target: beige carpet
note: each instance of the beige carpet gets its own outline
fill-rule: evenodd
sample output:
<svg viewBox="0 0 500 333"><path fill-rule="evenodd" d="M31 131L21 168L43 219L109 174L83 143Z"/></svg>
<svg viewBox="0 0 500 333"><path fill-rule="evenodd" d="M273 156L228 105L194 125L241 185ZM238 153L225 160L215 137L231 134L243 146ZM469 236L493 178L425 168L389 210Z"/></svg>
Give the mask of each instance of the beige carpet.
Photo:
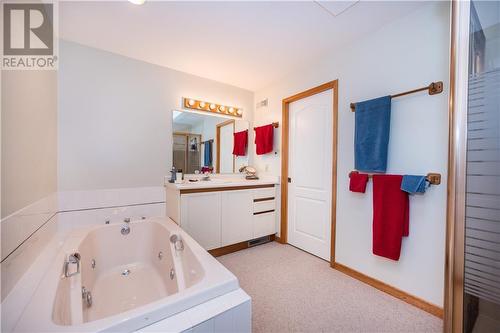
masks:
<svg viewBox="0 0 500 333"><path fill-rule="evenodd" d="M442 332L442 320L352 278L329 267L329 263L293 247L273 242L220 257L219 261L238 277L241 286L252 298L253 332Z"/></svg>

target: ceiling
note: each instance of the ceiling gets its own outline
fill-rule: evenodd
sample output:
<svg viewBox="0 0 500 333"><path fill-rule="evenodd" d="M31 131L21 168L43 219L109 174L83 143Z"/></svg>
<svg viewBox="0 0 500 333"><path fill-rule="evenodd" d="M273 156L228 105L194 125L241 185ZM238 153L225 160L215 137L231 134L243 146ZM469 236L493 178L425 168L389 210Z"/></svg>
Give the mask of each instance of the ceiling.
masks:
<svg viewBox="0 0 500 333"><path fill-rule="evenodd" d="M323 1L286 2L280 1L234 2L160 2L147 0L144 5L138 6L125 1L100 2L59 2L59 33L61 38L196 75L250 90L256 91L272 83L297 68L303 67L357 40L390 22L422 6L422 2L414 1L392 2Z"/></svg>
<svg viewBox="0 0 500 333"><path fill-rule="evenodd" d="M205 117L196 113L184 112L174 110L173 113L173 120L175 124L184 125L192 127L195 127L203 123L205 119Z"/></svg>

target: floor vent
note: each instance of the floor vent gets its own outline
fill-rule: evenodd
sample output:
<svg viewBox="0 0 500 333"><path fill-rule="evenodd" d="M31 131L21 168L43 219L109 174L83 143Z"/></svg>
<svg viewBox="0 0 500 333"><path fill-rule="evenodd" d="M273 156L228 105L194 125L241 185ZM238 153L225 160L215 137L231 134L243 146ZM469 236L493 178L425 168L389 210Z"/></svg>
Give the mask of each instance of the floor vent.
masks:
<svg viewBox="0 0 500 333"><path fill-rule="evenodd" d="M248 247L251 247L259 245L270 242L270 236L266 236L262 237L248 241Z"/></svg>

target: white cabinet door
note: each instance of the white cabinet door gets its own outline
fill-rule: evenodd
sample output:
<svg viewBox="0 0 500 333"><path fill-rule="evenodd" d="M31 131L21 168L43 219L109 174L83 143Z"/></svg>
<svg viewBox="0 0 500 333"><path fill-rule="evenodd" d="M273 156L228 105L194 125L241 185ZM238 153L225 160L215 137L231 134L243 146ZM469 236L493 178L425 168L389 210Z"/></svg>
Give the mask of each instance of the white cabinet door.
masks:
<svg viewBox="0 0 500 333"><path fill-rule="evenodd" d="M226 191L221 193L222 221L222 246L233 244L249 240L253 238L253 193L248 190L239 190L235 191Z"/></svg>
<svg viewBox="0 0 500 333"><path fill-rule="evenodd" d="M221 192L212 192L210 193L201 193L185 194L181 195L181 227L203 247L207 250L213 249L221 247Z"/></svg>

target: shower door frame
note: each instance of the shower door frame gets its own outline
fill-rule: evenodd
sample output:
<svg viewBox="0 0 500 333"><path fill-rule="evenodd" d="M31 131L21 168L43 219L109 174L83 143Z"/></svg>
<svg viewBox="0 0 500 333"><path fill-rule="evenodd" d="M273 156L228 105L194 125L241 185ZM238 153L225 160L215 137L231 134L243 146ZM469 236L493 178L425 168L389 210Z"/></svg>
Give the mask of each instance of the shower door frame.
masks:
<svg viewBox="0 0 500 333"><path fill-rule="evenodd" d="M444 294L444 332L448 333L457 332L463 332L464 271L465 221L466 160L467 138L468 73L469 61L470 1L451 1L451 33L450 66L449 122L448 182L447 222L446 227L445 289Z"/></svg>

